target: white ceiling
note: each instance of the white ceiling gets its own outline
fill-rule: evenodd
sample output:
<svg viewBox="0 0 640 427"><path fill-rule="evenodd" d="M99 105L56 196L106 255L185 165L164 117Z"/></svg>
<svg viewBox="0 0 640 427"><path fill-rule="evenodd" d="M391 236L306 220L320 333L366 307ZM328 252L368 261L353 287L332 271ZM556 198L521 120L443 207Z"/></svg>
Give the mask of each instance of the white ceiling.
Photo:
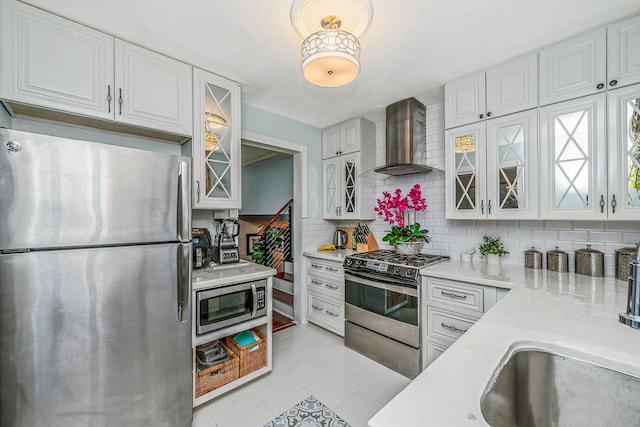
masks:
<svg viewBox="0 0 640 427"><path fill-rule="evenodd" d="M349 85L338 88L319 88L307 82L300 72L300 46L303 38L292 27L289 16L291 0L28 0L29 3L151 49L214 72L241 83L243 102L320 128L357 115L378 109L398 100L432 90L452 79L549 44L580 32L640 11L639 0L448 0L373 0L374 14L371 26L360 38L362 47L360 76Z"/></svg>

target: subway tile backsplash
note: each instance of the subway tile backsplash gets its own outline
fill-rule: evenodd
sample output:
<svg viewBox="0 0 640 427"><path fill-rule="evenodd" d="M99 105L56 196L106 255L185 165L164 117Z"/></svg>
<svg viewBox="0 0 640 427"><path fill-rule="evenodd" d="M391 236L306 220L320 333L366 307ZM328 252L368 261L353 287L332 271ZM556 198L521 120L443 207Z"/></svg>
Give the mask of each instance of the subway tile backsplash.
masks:
<svg viewBox="0 0 640 427"><path fill-rule="evenodd" d="M383 191L392 191L400 187L404 194L413 184L420 183L428 205L427 212L419 214L416 220L430 231L431 242L423 246L422 251L447 255L456 258L462 253L475 248L474 260L480 260L477 250L484 234L500 236L510 254L502 258L502 263L524 265L524 251L533 246L545 253L557 246L569 253L570 271L574 271L574 251L589 245L605 253L605 275L614 277L615 249L635 245L640 239L640 221L613 222L597 221L495 221L445 220L445 174L441 170L424 175L412 175L401 177L381 178L377 185L377 193L380 197ZM444 169L444 104L441 102L427 107L427 165ZM332 240L333 232L337 226L353 226L354 222L328 221L321 219L304 219L305 234L304 239L306 249L313 249ZM368 117L376 122L378 165L384 164L385 140L385 121L381 114ZM382 248L391 248L381 240L390 226L381 220L367 222Z"/></svg>

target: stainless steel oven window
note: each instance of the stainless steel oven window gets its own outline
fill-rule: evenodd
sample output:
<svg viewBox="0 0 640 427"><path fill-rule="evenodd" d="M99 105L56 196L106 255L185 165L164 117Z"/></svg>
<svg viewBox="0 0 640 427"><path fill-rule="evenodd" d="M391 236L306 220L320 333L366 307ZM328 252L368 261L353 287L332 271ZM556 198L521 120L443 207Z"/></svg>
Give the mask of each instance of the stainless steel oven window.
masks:
<svg viewBox="0 0 640 427"><path fill-rule="evenodd" d="M417 294L417 289L383 283L377 283L373 281L348 275L345 275L345 301L347 303L373 313L409 324L418 326L419 310L419 300Z"/></svg>

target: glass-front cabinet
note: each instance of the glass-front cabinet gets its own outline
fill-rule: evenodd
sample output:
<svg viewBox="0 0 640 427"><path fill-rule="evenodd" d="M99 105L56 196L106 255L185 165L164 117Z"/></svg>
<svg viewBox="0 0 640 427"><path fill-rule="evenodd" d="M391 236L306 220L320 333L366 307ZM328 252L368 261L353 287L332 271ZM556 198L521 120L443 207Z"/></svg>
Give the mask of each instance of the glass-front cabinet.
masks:
<svg viewBox="0 0 640 427"><path fill-rule="evenodd" d="M453 129L446 132L446 158L448 175L446 186L447 219L537 219L538 212L537 199L537 187L530 177L537 170L537 110L527 111Z"/></svg>
<svg viewBox="0 0 640 427"><path fill-rule="evenodd" d="M323 161L324 197L323 205L325 210L323 216L326 219L359 219L360 190L361 180L358 179L359 169L359 156L357 152L353 154L337 157Z"/></svg>
<svg viewBox="0 0 640 427"><path fill-rule="evenodd" d="M216 209L239 209L241 204L240 186L240 173L241 161L240 157L241 143L240 108L240 85L234 82L204 71L194 68L194 123L192 147L193 159L193 208Z"/></svg>

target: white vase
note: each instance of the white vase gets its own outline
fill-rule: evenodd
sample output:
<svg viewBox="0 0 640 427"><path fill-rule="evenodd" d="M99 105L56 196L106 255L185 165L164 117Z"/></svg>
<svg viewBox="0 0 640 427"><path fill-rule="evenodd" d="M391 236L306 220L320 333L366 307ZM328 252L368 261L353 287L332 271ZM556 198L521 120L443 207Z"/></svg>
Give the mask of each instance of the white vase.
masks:
<svg viewBox="0 0 640 427"><path fill-rule="evenodd" d="M398 242L395 246L396 252L400 254L419 254L423 242Z"/></svg>
<svg viewBox="0 0 640 427"><path fill-rule="evenodd" d="M495 254L487 254L486 257L487 264L494 265L500 265L501 261L501 257L499 255Z"/></svg>

